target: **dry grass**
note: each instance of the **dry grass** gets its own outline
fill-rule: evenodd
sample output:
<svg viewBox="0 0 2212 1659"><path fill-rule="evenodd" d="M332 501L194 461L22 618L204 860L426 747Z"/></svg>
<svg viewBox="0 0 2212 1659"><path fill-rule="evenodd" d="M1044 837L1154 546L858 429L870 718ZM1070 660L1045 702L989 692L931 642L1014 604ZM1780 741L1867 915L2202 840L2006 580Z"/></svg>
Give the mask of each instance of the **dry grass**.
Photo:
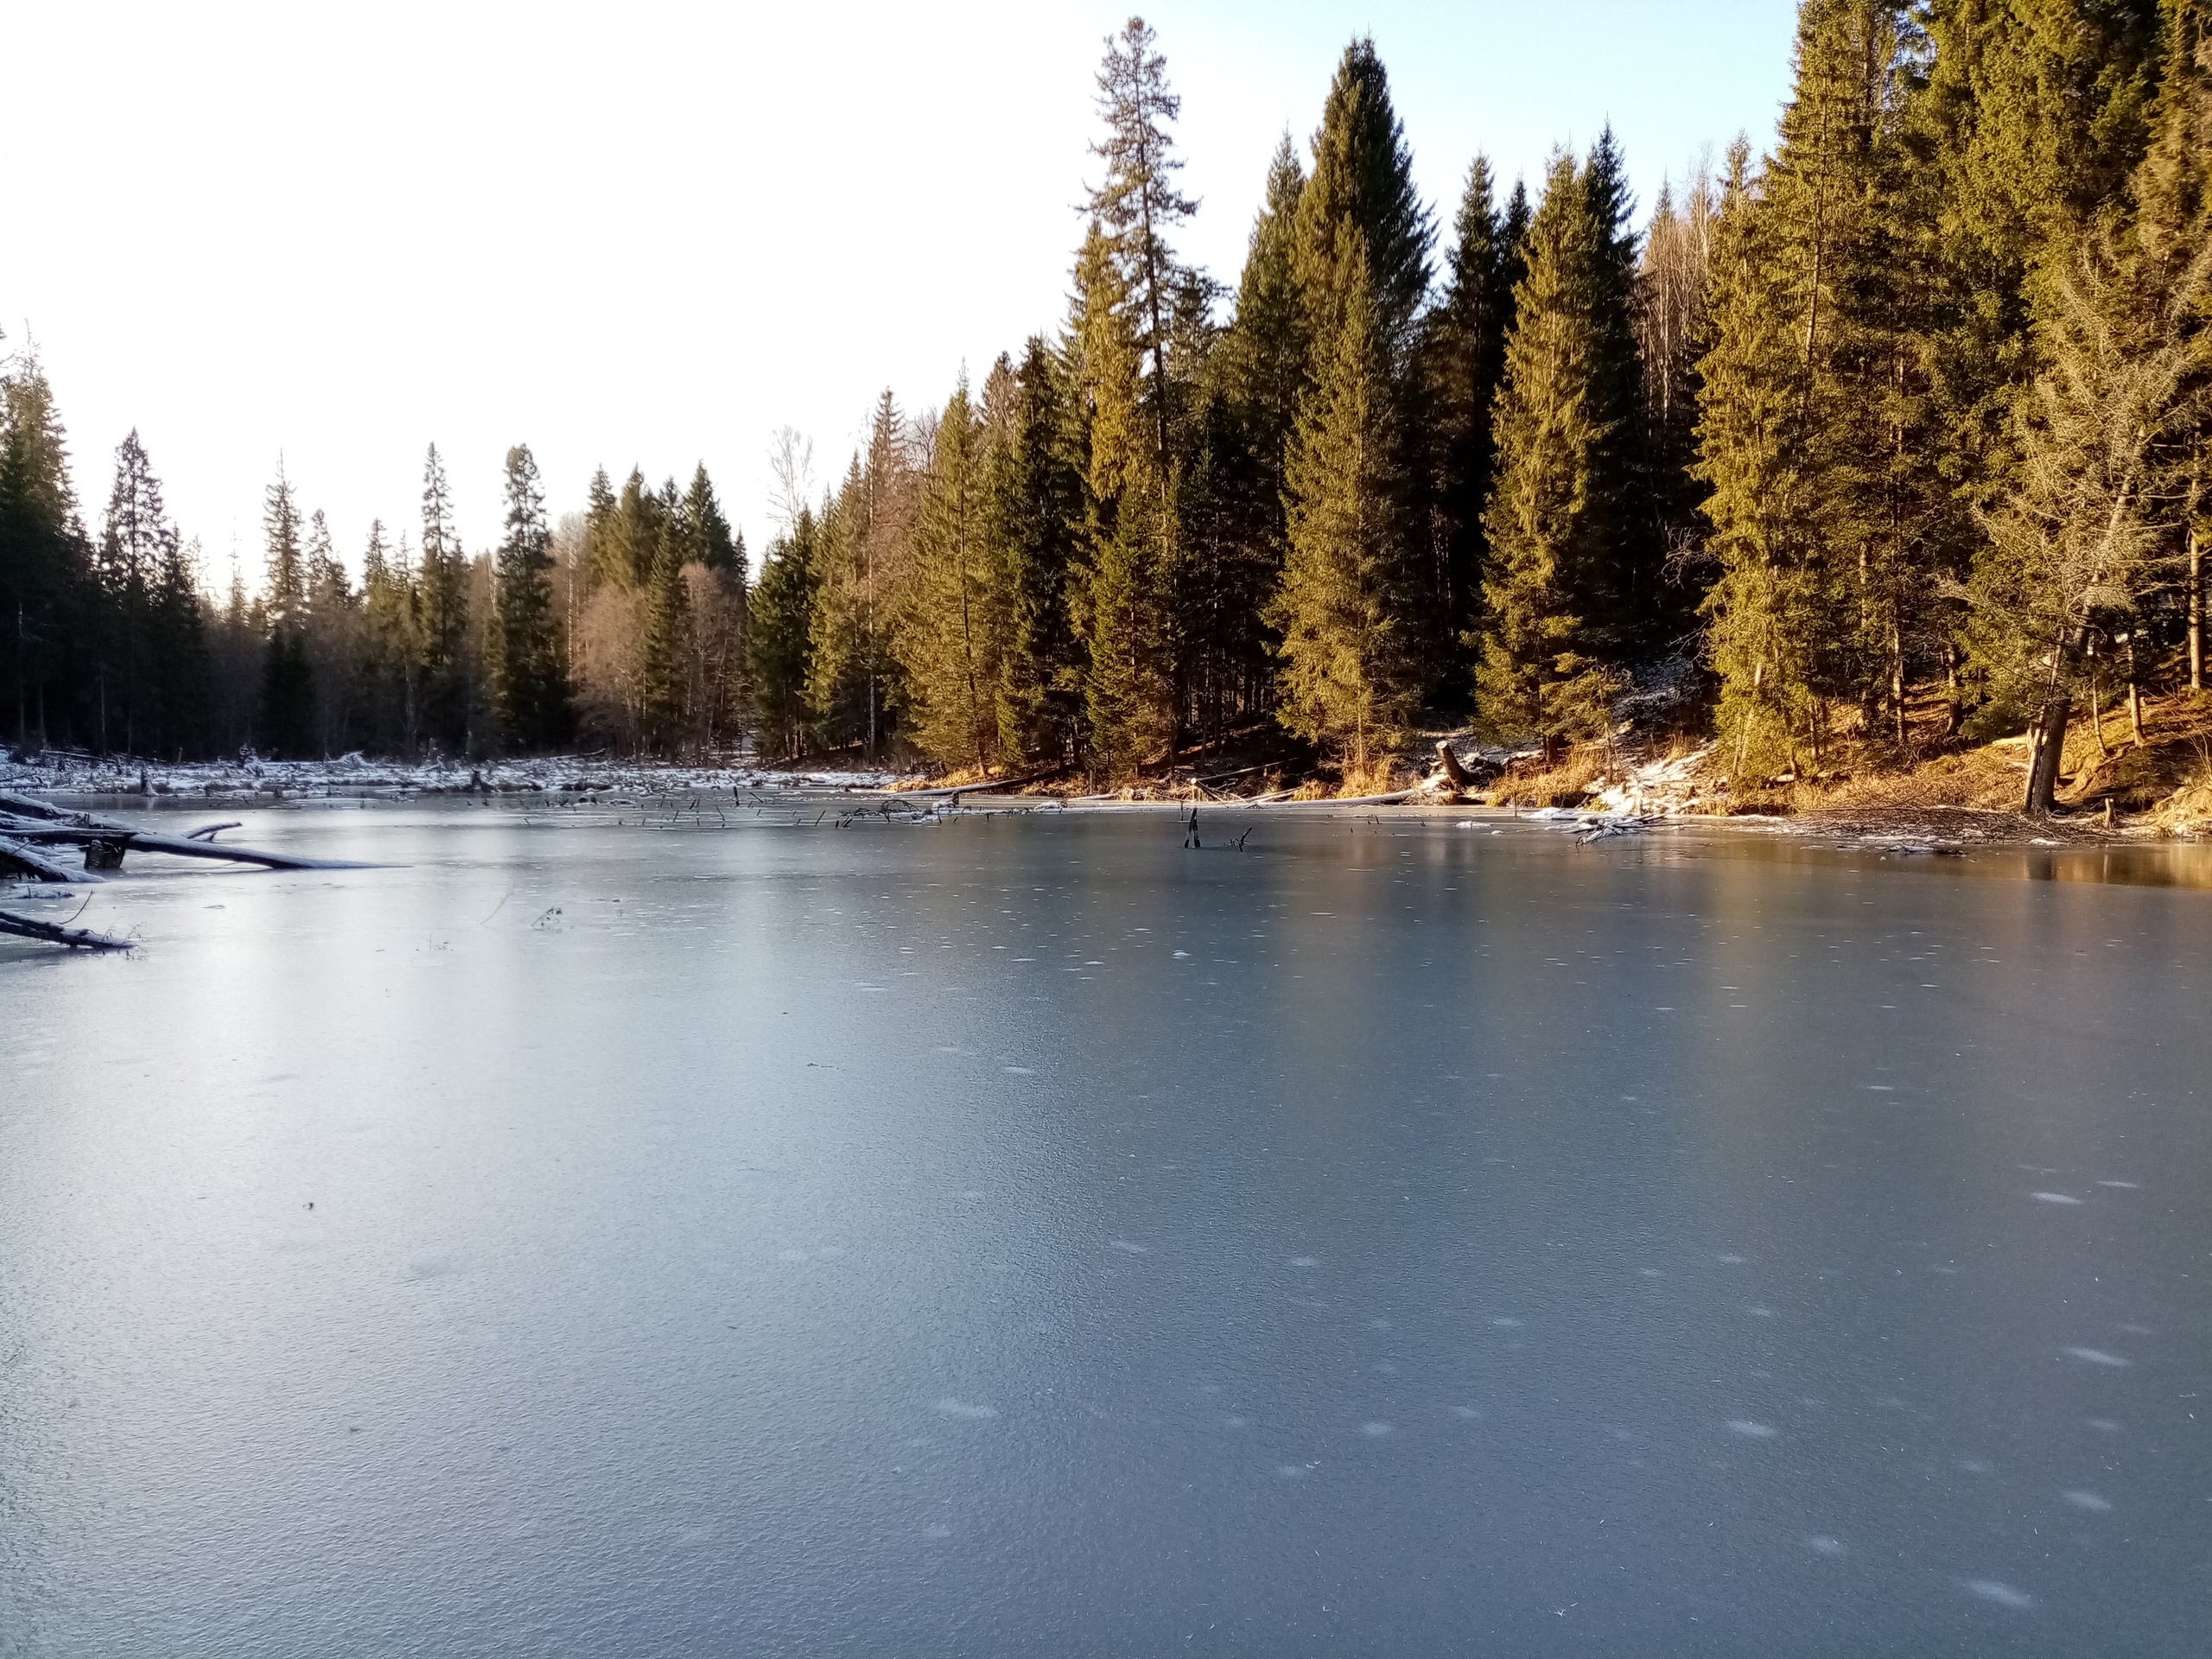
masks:
<svg viewBox="0 0 2212 1659"><path fill-rule="evenodd" d="M1550 768L1532 772L1508 775L1497 780L1482 797L1490 804L1531 808L1573 807L1586 804L1604 780L1607 757L1601 747L1571 750Z"/></svg>

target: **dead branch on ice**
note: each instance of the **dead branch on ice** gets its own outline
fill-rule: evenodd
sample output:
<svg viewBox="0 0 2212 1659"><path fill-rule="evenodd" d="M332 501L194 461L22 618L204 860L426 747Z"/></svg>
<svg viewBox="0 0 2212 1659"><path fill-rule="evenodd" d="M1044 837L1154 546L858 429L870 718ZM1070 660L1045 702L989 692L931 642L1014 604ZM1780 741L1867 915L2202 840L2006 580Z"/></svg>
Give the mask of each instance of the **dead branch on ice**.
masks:
<svg viewBox="0 0 2212 1659"><path fill-rule="evenodd" d="M73 871L48 857L31 846L17 839L0 836L0 872L8 872L50 883L99 882L103 878L89 871Z"/></svg>
<svg viewBox="0 0 2212 1659"><path fill-rule="evenodd" d="M71 928L0 910L0 934L11 934L60 944L71 949L117 950L127 950L134 948L134 941L98 932L87 928Z"/></svg>

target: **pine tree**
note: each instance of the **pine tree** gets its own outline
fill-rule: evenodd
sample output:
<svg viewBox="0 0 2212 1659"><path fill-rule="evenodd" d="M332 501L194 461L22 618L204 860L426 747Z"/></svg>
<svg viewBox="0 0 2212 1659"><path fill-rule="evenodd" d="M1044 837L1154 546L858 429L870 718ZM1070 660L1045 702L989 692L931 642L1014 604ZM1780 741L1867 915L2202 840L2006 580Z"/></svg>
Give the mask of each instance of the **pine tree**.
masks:
<svg viewBox="0 0 2212 1659"><path fill-rule="evenodd" d="M1408 614L1413 581L1401 531L1405 487L1388 372L1389 347L1367 287L1364 259L1351 226L1343 228L1344 315L1321 376L1304 400L1288 462L1289 556L1270 618L1281 632L1283 668L1278 716L1287 728L1326 747L1340 759L1349 776L1363 775L1397 743L1419 698L1419 647Z"/></svg>
<svg viewBox="0 0 2212 1659"><path fill-rule="evenodd" d="M1170 362L1173 315L1184 275L1166 239L1169 231L1192 216L1197 204L1174 190L1173 181L1183 163L1174 156L1171 125L1179 118L1180 100L1167 86L1165 57L1155 50L1155 34L1141 17L1131 16L1119 37L1107 37L1105 60L1097 74L1099 112L1107 132L1091 149L1107 165L1104 178L1090 194L1089 212L1107 237L1126 296L1131 344L1145 366L1143 399L1154 446L1153 463L1161 477L1168 476L1173 462L1175 399Z"/></svg>
<svg viewBox="0 0 2212 1659"><path fill-rule="evenodd" d="M518 445L507 451L505 465L505 518L503 538L495 555L495 615L493 633L492 690L502 740L510 749L530 751L554 748L566 741L569 724L569 689L556 633L550 579L550 541L538 470L528 446Z"/></svg>
<svg viewBox="0 0 2212 1659"><path fill-rule="evenodd" d="M1616 453L1605 419L1602 220L1589 211L1592 194L1584 172L1562 151L1554 156L1526 242L1527 273L1515 293L1516 315L1495 414L1496 474L1484 522L1491 559L1478 679L1479 724L1497 738L1538 740L1549 755L1560 741L1595 736L1604 731L1621 680L1616 670L1618 643L1597 614L1613 595L1611 536L1616 529L1606 470Z"/></svg>

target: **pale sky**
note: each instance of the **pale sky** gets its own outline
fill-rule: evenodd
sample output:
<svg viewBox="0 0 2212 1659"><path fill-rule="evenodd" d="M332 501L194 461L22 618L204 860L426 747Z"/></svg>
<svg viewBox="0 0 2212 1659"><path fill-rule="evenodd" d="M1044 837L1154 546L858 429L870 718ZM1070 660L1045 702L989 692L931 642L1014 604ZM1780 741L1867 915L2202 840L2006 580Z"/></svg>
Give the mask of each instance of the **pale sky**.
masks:
<svg viewBox="0 0 2212 1659"><path fill-rule="evenodd" d="M915 410L1061 318L1096 124L1092 72L1122 9L1075 3L690 5L13 5L4 14L8 114L0 133L7 237L0 245L0 351L36 340L70 433L78 488L95 534L119 440L137 427L184 534L200 537L218 585L235 544L251 582L259 573L261 493L281 463L355 567L371 518L415 531L425 443L438 442L472 550L497 539L504 451L531 445L555 514L577 508L594 466L684 480L702 459L757 558L771 531L769 445L786 423L815 441L817 483L840 474L883 386ZM1535 183L1552 145L1586 146L1611 118L1646 210L1662 178L1743 129L1764 144L1787 89L1793 0L1175 1L1147 8L1183 104L1184 188L1203 200L1180 251L1233 285L1271 149L1287 125L1303 147L1345 41L1371 31L1442 232L1475 151Z"/></svg>

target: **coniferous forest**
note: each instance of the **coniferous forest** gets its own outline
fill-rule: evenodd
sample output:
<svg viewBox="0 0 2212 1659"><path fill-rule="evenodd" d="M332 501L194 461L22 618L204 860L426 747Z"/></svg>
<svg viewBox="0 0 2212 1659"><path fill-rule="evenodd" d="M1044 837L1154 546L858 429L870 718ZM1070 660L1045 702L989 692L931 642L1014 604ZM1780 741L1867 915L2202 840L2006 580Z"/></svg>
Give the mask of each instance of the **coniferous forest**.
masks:
<svg viewBox="0 0 2212 1659"><path fill-rule="evenodd" d="M599 472L557 516L528 448L508 452L500 541L472 553L455 533L442 459L428 450L418 508L372 527L353 567L283 476L267 486L260 582L217 585L165 512L152 460L130 435L98 512L73 494L56 395L28 349L10 361L0 416L0 696L14 741L145 756L524 753L582 747L666 757L839 752L1007 776L1062 767L1110 781L1256 728L1308 744L1349 782L1377 775L1424 723L1550 754L1604 735L1637 687L1683 683L1729 776L1815 768L1843 741L1901 764L1933 741L2031 734L2030 806L2050 804L2069 724L2107 701L2202 686L2206 475L2212 439L2212 0L1808 0L1799 10L1791 99L1765 151L1744 139L1640 209L1612 133L1511 183L1475 156L1457 202L1423 203L1384 65L1366 39L1346 47L1308 142L1279 146L1233 286L1179 257L1178 99L1160 43L1140 19L1109 41L1097 76L1098 138L1061 327L1015 345L927 411L879 401L865 447L817 498L785 438L785 511L755 567L702 466L685 484Z"/></svg>

